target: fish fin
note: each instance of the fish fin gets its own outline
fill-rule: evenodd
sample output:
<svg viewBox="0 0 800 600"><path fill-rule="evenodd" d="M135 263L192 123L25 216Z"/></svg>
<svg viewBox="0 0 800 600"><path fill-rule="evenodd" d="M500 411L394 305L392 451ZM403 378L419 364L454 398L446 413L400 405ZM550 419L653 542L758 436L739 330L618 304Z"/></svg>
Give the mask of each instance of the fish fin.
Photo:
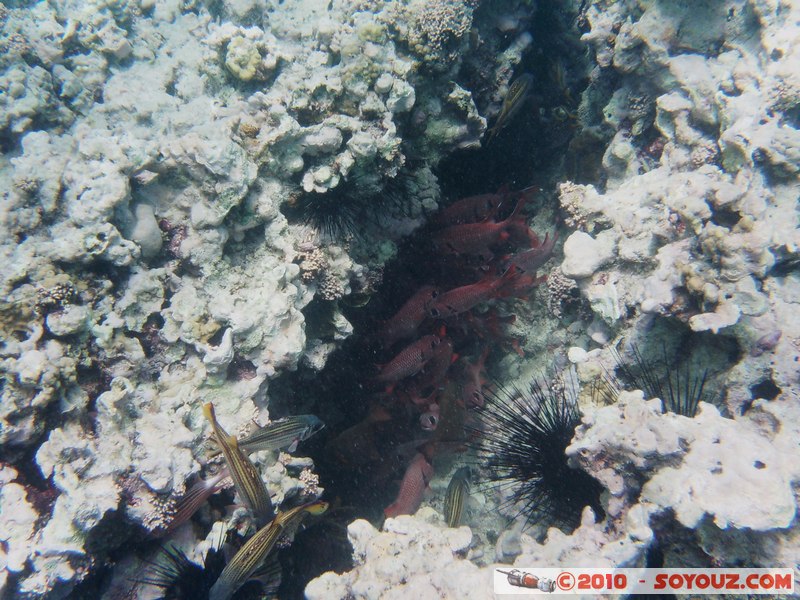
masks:
<svg viewBox="0 0 800 600"><path fill-rule="evenodd" d="M296 451L299 444L299 439L295 438L291 444L286 450L286 451L290 453L294 453Z"/></svg>
<svg viewBox="0 0 800 600"><path fill-rule="evenodd" d="M216 420L214 405L210 402L208 402L203 405L203 413L205 417L209 422L213 424Z"/></svg>
<svg viewBox="0 0 800 600"><path fill-rule="evenodd" d="M523 195L518 199L516 204L511 214L505 219L505 223L510 223L517 220L524 219L524 215L521 214L521 211L526 201L526 197Z"/></svg>

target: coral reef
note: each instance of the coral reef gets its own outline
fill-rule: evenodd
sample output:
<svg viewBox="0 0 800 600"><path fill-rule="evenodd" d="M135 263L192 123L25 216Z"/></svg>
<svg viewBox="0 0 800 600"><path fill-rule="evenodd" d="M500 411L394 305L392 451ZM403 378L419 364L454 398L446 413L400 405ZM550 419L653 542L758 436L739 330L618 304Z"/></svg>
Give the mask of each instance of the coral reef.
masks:
<svg viewBox="0 0 800 600"><path fill-rule="evenodd" d="M360 519L348 527L358 566L348 574L326 574L308 586L309 597L391 597L409 593L483 597L491 578L488 562L640 566L655 547L667 566L796 564L797 459L800 237L796 204L800 171L798 5L784 0L575 0L555 6L546 0L368 0L298 1L54 0L0 5L0 514L0 596L61 599L76 591L98 595L100 576L113 581L106 595L139 593L124 584L144 567L128 548L168 533L178 545L172 560L202 563L212 539L228 527L252 534L247 511L196 505L195 521L212 530L203 541L190 526L171 529L188 491L224 489L200 407L213 401L222 427L239 437L252 419L258 424L310 411L278 382L293 372L309 386L354 333L357 310L379 296L358 346L352 411L330 412L336 426L315 459L270 451L252 453L253 471L283 515L323 493L318 456L369 472L373 489L390 494L405 469L396 503L381 496L375 510L418 514L387 519L382 532ZM506 506L510 497L474 486L465 504L464 527L447 530L429 506L439 507L492 374L510 386L543 372L574 380L583 420L563 458L602 485L601 512L587 509L572 534L535 522L527 533ZM695 417L661 410L672 400L605 388L631 342L642 349L643 360L680 355L667 368L708 369L706 392ZM535 158L507 174L487 176L486 170L528 153ZM412 255L417 263L400 269L391 259ZM453 174L440 167L448 160L468 165ZM438 182L463 181L443 193ZM461 192L483 176L482 189Z"/></svg>
<svg viewBox="0 0 800 600"><path fill-rule="evenodd" d="M328 355L353 331L346 319L334 309L334 338L307 338L305 310L314 297L334 304L357 291L374 289L374 276L395 251L394 242L419 226L437 205L439 190L429 166L454 148L478 144L486 125L467 90L449 83L448 74L421 77L421 65L457 64L472 18L472 4L431 2L400 16L393 2L377 2L367 11L357 2L311 3L225 2L206 7L170 2L66 2L1 8L0 136L4 150L1 267L3 343L0 442L10 466L32 455L53 505L36 507L36 530L14 529L12 569L15 591L33 597L65 594L124 539L94 539L105 524L152 531L171 517L169 510L205 464L200 403L213 400L225 425L236 431L252 417L267 418L270 379L302 363L322 367ZM292 215L292 204L303 195L334 205L355 202L375 216L359 241L317 231ZM285 473L270 483L286 493L314 482L309 470L304 483ZM408 163L406 142L424 146L429 164ZM428 126L409 129L405 121L421 101ZM393 184L397 205L374 201ZM17 497L12 477L3 505ZM30 556L19 557L24 539ZM175 451L162 452L165 438ZM350 182L346 195L333 193Z"/></svg>
<svg viewBox="0 0 800 600"><path fill-rule="evenodd" d="M464 558L469 550L472 535L469 528L447 529L442 526L439 515L431 509L422 509L415 518L403 516L387 520L381 533L366 521L360 520L354 522L347 528L357 562L355 569L342 575L328 573L311 582L306 589L308 599L337 598L398 598L413 594L422 597L443 597L476 598L485 597L485 590L490 583L489 575Z"/></svg>
<svg viewBox="0 0 800 600"><path fill-rule="evenodd" d="M653 552L663 558L658 566L796 566L797 446L788 442L796 428L798 400L798 325L791 313L797 291L797 130L798 82L790 63L798 57L789 41L796 33L797 6L741 0L684 4L655 0L601 1L573 3L575 23L591 53L584 90L573 104L563 103L576 128L560 171L551 174L565 225L573 231L564 236L563 261L548 273L546 315L527 305L515 311L528 348L556 350L549 368L575 378L584 419L566 452L571 466L585 471L603 486L603 518L587 508L581 526L570 534L535 523L530 535L521 532L519 518L497 536L495 558L522 567L538 564L642 566ZM661 361L666 371L658 399L614 388L620 365L616 348L630 361L630 347L643 344L643 362ZM342 577L323 576L308 587L314 592L328 588L333 595L366 597L359 586L373 579L374 557ZM478 539L498 525L491 508L508 501L508 495L475 492L470 524ZM495 366L506 386L528 380L536 358L511 356ZM704 382L703 402L669 408L692 390L672 391L670 381ZM417 514L426 514L426 504L439 507L447 479L438 470L430 485L434 492ZM506 21L478 8L473 18L480 33L482 17L514 28L509 11ZM408 553L401 549L398 564L406 564ZM499 110L498 94L489 115Z"/></svg>

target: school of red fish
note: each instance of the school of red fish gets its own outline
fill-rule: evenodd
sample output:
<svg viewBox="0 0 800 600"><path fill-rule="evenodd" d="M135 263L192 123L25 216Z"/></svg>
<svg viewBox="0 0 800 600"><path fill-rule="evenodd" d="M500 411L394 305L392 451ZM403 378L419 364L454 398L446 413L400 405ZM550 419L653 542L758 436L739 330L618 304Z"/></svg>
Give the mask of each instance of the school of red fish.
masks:
<svg viewBox="0 0 800 600"><path fill-rule="evenodd" d="M531 188L516 192L501 189L497 192L464 198L443 209L432 220L434 229L430 233L434 260L439 261L443 272L460 276L445 278L451 283L429 282L412 291L401 307L376 330L379 345L388 358L372 381L377 399L367 419L353 428L352 437L360 439L360 451L369 452L364 439L375 427L392 419L392 411L402 410L418 417L418 438L410 443L412 452L395 501L383 512L387 518L416 512L434 472L434 454L462 450L469 432L470 411L482 408L487 383L485 365L492 351L522 351L518 341L506 334L506 325L514 321L514 315L503 315L498 301L508 298L526 298L533 288L546 280L536 273L549 259L558 237L548 233L542 240L527 226L524 209L535 193Z"/></svg>

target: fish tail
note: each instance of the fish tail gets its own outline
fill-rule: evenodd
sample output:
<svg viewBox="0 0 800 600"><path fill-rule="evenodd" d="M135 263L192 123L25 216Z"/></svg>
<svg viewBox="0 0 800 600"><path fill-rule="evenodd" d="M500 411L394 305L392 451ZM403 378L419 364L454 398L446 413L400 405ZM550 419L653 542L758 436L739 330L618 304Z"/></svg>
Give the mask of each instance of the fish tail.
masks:
<svg viewBox="0 0 800 600"><path fill-rule="evenodd" d="M210 402L208 402L203 405L203 413L206 419L214 426L216 423L216 419L214 405Z"/></svg>

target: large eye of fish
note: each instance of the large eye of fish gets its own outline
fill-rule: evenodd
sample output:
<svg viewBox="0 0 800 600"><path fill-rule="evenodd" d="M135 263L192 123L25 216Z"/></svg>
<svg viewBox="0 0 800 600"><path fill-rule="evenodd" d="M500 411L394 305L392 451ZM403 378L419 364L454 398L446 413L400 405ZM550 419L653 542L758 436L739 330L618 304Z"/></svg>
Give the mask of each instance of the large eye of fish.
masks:
<svg viewBox="0 0 800 600"><path fill-rule="evenodd" d="M430 316L436 318L440 316L440 312L437 308L433 307L432 306L429 310L429 312Z"/></svg>
<svg viewBox="0 0 800 600"><path fill-rule="evenodd" d="M420 417L421 425L423 428L431 430L436 428L438 424L438 420L439 420L437 416L433 414L425 414Z"/></svg>

